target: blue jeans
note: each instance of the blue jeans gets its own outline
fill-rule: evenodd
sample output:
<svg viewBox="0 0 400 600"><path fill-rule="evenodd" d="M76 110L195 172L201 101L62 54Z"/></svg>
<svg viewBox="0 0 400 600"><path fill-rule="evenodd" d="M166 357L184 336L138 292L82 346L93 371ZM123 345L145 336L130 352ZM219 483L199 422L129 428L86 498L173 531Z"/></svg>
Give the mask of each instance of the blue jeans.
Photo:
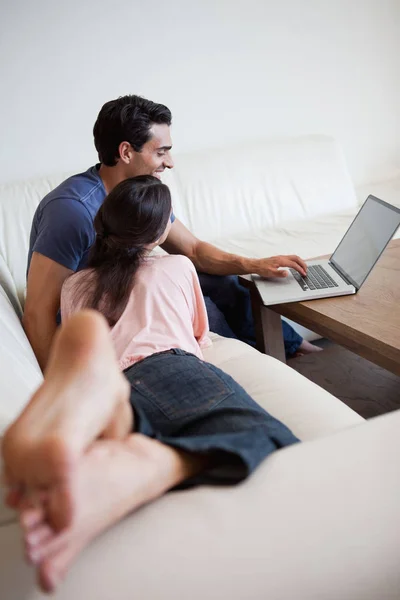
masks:
<svg viewBox="0 0 400 600"><path fill-rule="evenodd" d="M209 320L210 330L225 337L239 339L254 347L256 343L255 338L255 331L251 305L250 292L240 284L237 276L222 276L199 273L199 278L206 305ZM286 356L289 357L294 355L303 341L302 337L286 322L282 320L283 334Z"/></svg>
<svg viewBox="0 0 400 600"><path fill-rule="evenodd" d="M242 387L228 375L216 367L180 349L175 349L153 355L123 371L131 386L131 402L135 415L135 431L156 439L179 450L209 456L210 460L205 470L184 483L184 487L197 484L233 484L245 479L269 454L282 447L296 443L297 439L287 427L270 415L253 400Z"/></svg>

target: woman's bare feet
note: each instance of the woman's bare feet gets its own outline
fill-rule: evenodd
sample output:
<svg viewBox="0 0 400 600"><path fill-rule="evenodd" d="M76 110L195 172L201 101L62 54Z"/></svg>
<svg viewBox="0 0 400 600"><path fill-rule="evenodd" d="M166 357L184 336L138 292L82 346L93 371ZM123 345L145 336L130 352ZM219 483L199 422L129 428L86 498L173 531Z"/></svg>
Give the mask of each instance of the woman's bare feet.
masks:
<svg viewBox="0 0 400 600"><path fill-rule="evenodd" d="M82 457L73 472L68 486L55 485L37 499L34 493L31 500L21 507L20 520L24 533L27 560L37 566L39 584L44 591L51 592L65 576L69 567L76 557L91 540L131 511L159 496L194 472L201 468L201 459L191 458L157 441L135 433L122 441L97 441ZM54 532L47 522L64 520L61 514L65 506L69 506L70 526L58 533Z"/></svg>
<svg viewBox="0 0 400 600"><path fill-rule="evenodd" d="M82 311L71 318L57 334L43 383L21 414L6 432L2 446L6 481L12 486L24 489L63 485L73 466L87 447L102 434L109 437L122 438L132 431L133 416L129 401L130 386L120 371L112 344L108 325L101 315L92 311ZM8 499L10 504L17 504L19 497L13 490ZM68 522L66 509L62 513L67 522L58 521L58 527L65 526Z"/></svg>

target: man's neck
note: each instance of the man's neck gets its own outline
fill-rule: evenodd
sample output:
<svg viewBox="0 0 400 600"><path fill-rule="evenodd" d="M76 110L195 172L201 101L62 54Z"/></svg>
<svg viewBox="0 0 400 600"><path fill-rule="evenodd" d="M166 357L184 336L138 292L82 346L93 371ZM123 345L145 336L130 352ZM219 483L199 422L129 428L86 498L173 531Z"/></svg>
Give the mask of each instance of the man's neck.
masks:
<svg viewBox="0 0 400 600"><path fill-rule="evenodd" d="M102 180L107 194L109 194L112 190L115 187L122 181L126 179L126 177L118 165L111 167L101 164L99 171L99 174Z"/></svg>

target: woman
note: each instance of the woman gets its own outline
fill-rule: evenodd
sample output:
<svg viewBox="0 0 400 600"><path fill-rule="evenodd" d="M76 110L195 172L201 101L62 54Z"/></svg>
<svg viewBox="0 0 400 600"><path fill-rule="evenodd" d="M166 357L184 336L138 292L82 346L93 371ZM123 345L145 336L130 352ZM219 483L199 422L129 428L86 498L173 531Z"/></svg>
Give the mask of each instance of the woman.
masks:
<svg viewBox="0 0 400 600"><path fill-rule="evenodd" d="M166 239L171 223L172 205L168 187L152 176L142 176L122 181L106 198L95 219L96 239L89 258L88 268L70 277L63 286L61 300L62 321L84 308L96 309L104 315L112 329L111 333L119 364L130 384L136 430L181 450L212 458L205 469L184 485L203 482L237 482L244 478L272 451L298 441L288 429L265 412L230 376L203 360L202 349L209 345L207 314L196 271L190 260L182 256L150 256L151 251Z"/></svg>

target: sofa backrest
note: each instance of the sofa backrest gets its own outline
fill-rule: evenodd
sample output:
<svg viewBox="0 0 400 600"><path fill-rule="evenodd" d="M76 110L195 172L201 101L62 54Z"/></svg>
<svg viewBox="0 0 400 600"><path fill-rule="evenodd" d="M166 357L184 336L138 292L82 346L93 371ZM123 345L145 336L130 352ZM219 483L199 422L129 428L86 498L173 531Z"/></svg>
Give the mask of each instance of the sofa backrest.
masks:
<svg viewBox="0 0 400 600"><path fill-rule="evenodd" d="M26 279L26 271L30 232L33 216L37 206L43 197L53 189L70 174L64 173L58 175L0 185L0 255L7 265L14 282L19 302L23 306L25 297Z"/></svg>
<svg viewBox="0 0 400 600"><path fill-rule="evenodd" d="M332 137L315 135L274 141L263 141L208 151L176 156L174 170L166 175L166 180L172 180L184 212L182 216L193 233L203 239L214 241L237 235L251 234L262 229L273 229L288 221L312 219L317 216L340 212L357 206L357 199L341 148Z"/></svg>
<svg viewBox="0 0 400 600"><path fill-rule="evenodd" d="M171 188L175 214L199 237L207 241L216 241L242 234L250 236L261 229L271 229L287 221L310 219L319 215L339 212L356 206L357 201L341 149L332 138L325 136L305 136L297 138L244 144L238 147L179 155L175 157L176 168L165 174L164 180ZM0 186L0 255L7 264L16 288L19 303L23 306L25 293L26 269L30 227L35 209L41 199L71 173L64 173L55 176Z"/></svg>
<svg viewBox="0 0 400 600"><path fill-rule="evenodd" d="M25 299L26 285L26 273L30 231L34 213L41 199L64 180L74 174L70 171L50 176L0 185L0 260L7 265L12 284L7 279L7 290L13 288L15 295L13 302L23 307ZM180 206L175 180L171 180L169 184L174 200L174 208L181 219L186 223L185 218L180 216L185 213L184 207ZM5 282L0 279L0 284Z"/></svg>
<svg viewBox="0 0 400 600"><path fill-rule="evenodd" d="M42 381L42 376L39 366L21 325L19 318L14 307L5 291L0 285L0 379L1 383L0 406L0 437L5 429L15 418L25 405L32 394ZM0 265L0 275L2 270Z"/></svg>

